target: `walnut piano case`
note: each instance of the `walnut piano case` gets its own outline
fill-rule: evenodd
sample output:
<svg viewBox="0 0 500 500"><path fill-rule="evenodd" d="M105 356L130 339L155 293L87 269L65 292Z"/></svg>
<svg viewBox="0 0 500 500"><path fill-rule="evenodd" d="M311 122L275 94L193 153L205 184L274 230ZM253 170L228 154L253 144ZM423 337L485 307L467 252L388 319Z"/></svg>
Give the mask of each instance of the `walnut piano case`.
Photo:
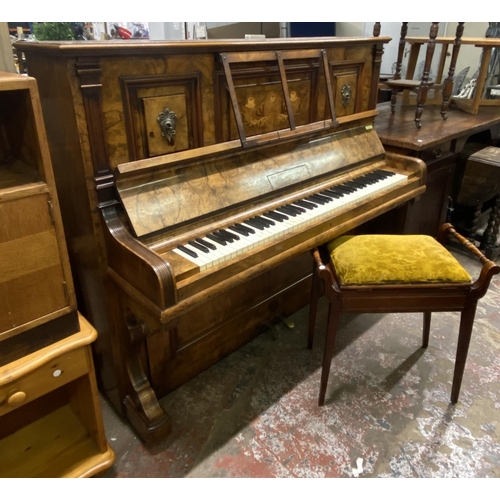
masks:
<svg viewBox="0 0 500 500"><path fill-rule="evenodd" d="M58 203L42 118L36 83L34 79L12 74L0 73L0 221L0 353L0 365L77 331L78 325L75 296Z"/></svg>
<svg viewBox="0 0 500 500"><path fill-rule="evenodd" d="M99 332L95 358L102 389L144 440L156 442L170 433L170 420L158 400L259 334L266 323L291 314L308 303L311 278L310 248L384 213L404 213L407 204L425 191L425 166L422 161L386 154L373 128L382 52L388 37L348 38L328 37L291 39L163 41L62 42L16 43L16 49L24 51L30 74L38 78L69 250L82 299L79 306ZM399 174L404 181L284 235L204 269L175 252L178 246L211 232L378 169Z"/></svg>

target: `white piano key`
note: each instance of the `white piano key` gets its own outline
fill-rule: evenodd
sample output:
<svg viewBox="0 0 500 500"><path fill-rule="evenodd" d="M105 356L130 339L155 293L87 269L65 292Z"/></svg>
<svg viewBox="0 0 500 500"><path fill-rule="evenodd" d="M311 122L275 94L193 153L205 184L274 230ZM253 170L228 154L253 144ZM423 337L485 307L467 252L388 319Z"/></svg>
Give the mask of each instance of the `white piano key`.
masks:
<svg viewBox="0 0 500 500"><path fill-rule="evenodd" d="M237 235L240 239L222 245L209 239L208 241L215 246L216 250L209 249L209 253L201 255L201 250L193 249L200 257L194 258L177 249L173 250L178 254L194 263L200 267L200 271L230 260L252 249L281 238L292 231L308 226L312 223L329 215L333 216L351 206L356 206L363 200L372 196L378 192L406 181L407 177L401 174L397 174L381 179L376 182L357 189L350 193L345 193L342 197L334 198L329 202L322 204L312 201L317 206L312 209L305 208L292 202L288 204L306 210L295 216L287 215L288 219L279 222L263 214L258 216L266 221L275 222L272 226L262 229L256 228L243 221L239 224L243 227L255 231L245 236L228 228L223 228L231 234ZM206 239L205 235L202 239Z"/></svg>

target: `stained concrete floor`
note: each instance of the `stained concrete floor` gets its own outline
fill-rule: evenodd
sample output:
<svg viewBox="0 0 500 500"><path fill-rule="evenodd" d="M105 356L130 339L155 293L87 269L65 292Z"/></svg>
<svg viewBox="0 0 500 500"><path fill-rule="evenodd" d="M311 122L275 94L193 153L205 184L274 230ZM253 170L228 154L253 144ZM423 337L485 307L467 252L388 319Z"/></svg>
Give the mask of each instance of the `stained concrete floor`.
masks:
<svg viewBox="0 0 500 500"><path fill-rule="evenodd" d="M115 465L104 474L108 478L181 478L350 478L354 477L385 478L499 478L500 471L500 278L497 274L479 305L459 402L454 406L449 403L459 321L459 313L435 313L432 320L430 345L425 351L421 346L422 314L378 314L346 315L342 317L324 407L317 406L327 302L321 299L313 351L306 349L308 307L288 318L295 324L291 329L280 323L162 399L161 404L173 418L172 434L163 442L148 450L103 398L103 413L107 437L117 456ZM453 249L456 257L475 278L480 268L478 261Z"/></svg>

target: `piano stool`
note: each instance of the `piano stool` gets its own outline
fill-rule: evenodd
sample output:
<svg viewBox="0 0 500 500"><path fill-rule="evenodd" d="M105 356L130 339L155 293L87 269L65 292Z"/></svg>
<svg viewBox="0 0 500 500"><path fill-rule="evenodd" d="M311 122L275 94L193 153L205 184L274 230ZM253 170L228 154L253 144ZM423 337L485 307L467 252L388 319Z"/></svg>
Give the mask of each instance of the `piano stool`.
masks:
<svg viewBox="0 0 500 500"><path fill-rule="evenodd" d="M324 402L340 315L344 313L424 312L422 348L428 347L432 312L461 311L461 317L451 397L451 403L457 403L473 327L477 304L487 291L492 277L500 272L500 267L488 259L473 245L456 231L451 224L446 223L441 226L436 240L426 235L371 235L343 236L313 250L314 264L309 321L308 348L312 349L318 299L323 285L329 308L318 404L322 406ZM480 275L474 282L465 270L444 246L450 233L483 263Z"/></svg>

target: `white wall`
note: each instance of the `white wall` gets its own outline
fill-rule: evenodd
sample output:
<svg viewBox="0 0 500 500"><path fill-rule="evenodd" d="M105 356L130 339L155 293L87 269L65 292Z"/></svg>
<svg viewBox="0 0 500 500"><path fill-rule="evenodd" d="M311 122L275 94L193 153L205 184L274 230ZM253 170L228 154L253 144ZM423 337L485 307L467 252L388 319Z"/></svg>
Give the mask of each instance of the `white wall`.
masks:
<svg viewBox="0 0 500 500"><path fill-rule="evenodd" d="M477 48L472 45L465 45L461 44L460 50L455 73L457 75L460 71L466 67L470 67L465 81L468 81L479 67L481 55L481 49ZM484 37L489 24L488 22L473 22L469 23L465 22L463 37ZM451 23L448 23L447 36L455 36L457 24L455 21ZM448 51L451 55L451 45Z"/></svg>
<svg viewBox="0 0 500 500"><path fill-rule="evenodd" d="M355 23L349 22L336 22L336 36L346 36L350 37L355 36L363 36L364 23L362 22Z"/></svg>

